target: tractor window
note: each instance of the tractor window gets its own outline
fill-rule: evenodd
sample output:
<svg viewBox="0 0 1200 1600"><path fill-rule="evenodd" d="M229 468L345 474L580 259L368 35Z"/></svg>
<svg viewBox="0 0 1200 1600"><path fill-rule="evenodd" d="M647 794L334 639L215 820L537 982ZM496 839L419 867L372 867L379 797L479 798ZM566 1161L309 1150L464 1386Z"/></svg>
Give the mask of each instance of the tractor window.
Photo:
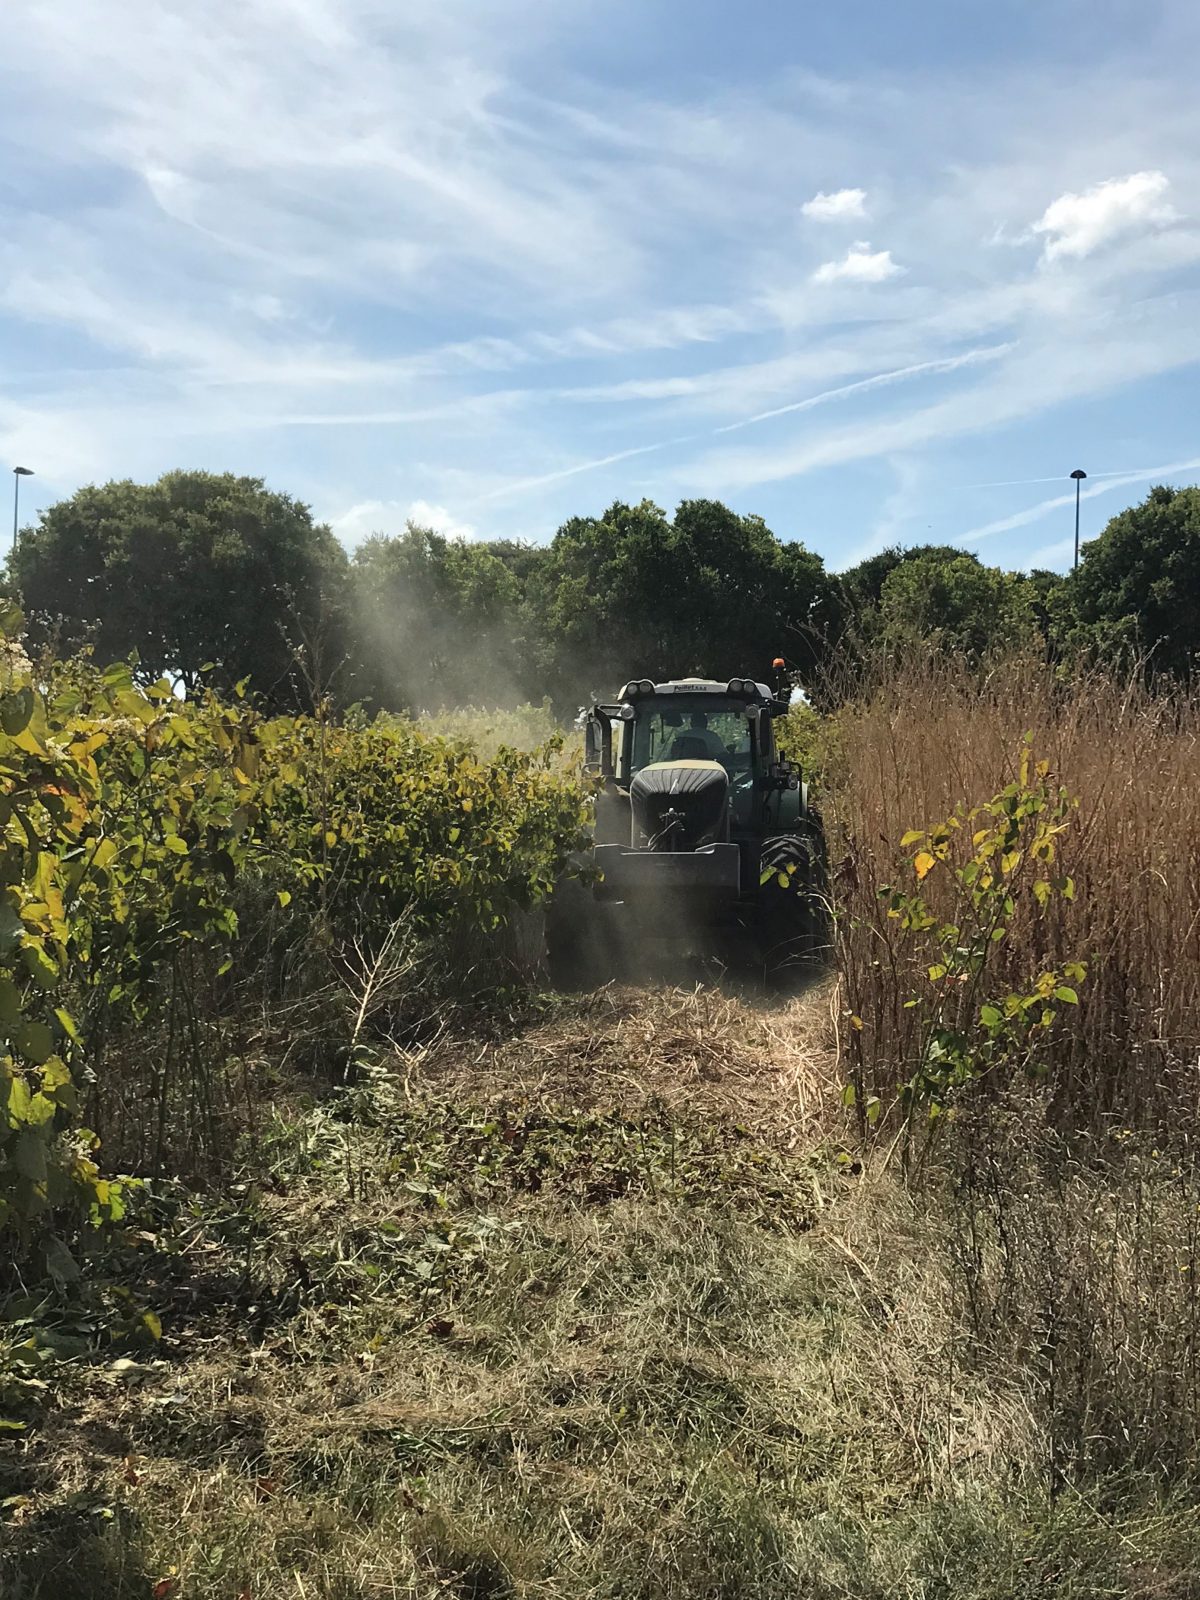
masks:
<svg viewBox="0 0 1200 1600"><path fill-rule="evenodd" d="M702 705L674 700L667 702L641 702L634 725L630 775L653 763L686 759L717 760L733 775L750 773L752 765L751 725L743 705L706 699Z"/></svg>

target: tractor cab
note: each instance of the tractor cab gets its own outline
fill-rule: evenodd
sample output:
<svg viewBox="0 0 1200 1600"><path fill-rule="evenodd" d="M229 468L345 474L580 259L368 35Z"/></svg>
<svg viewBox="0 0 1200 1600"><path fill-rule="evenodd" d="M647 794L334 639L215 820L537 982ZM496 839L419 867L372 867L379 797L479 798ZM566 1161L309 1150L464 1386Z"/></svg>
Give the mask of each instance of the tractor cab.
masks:
<svg viewBox="0 0 1200 1600"><path fill-rule="evenodd" d="M585 767L604 781L597 803L597 843L655 850L687 848L687 830L681 826L665 831L651 826L640 813L657 814L649 799L653 792L698 794L701 789L721 803L721 838L727 842L745 842L787 825L800 782L787 763L779 761L772 730L773 718L787 711L789 701L766 684L739 678L725 681L685 678L658 683L637 679L626 684L615 702L593 704L585 721Z"/></svg>

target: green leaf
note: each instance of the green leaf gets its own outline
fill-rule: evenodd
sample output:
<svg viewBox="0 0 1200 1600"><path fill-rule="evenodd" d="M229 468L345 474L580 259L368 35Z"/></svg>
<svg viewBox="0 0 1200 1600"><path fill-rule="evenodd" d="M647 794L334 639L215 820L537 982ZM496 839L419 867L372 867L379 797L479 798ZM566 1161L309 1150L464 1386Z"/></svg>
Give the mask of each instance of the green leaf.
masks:
<svg viewBox="0 0 1200 1600"><path fill-rule="evenodd" d="M42 1069L41 1093L59 1104L69 1108L74 1103L76 1096L74 1083L69 1069L59 1055L52 1055Z"/></svg>
<svg viewBox="0 0 1200 1600"><path fill-rule="evenodd" d="M1078 996L1076 990L1068 986L1059 986L1054 989L1053 994L1055 999L1065 1004L1074 1005L1078 1004Z"/></svg>
<svg viewBox="0 0 1200 1600"><path fill-rule="evenodd" d="M0 951L6 951L19 942L25 931L25 927L13 902L6 895L0 898Z"/></svg>
<svg viewBox="0 0 1200 1600"><path fill-rule="evenodd" d="M847 1083L844 1087L842 1095L842 1102L845 1107L852 1107L855 1105L857 1096L854 1083Z"/></svg>
<svg viewBox="0 0 1200 1600"><path fill-rule="evenodd" d="M10 1127L20 1128L30 1120L32 1093L23 1076L19 1072L14 1074L8 1079L5 1108Z"/></svg>
<svg viewBox="0 0 1200 1600"><path fill-rule="evenodd" d="M14 1043L18 1051L28 1060L37 1065L43 1065L54 1052L54 1038L48 1026L40 1021L27 1021L18 1028L14 1036Z"/></svg>
<svg viewBox="0 0 1200 1600"><path fill-rule="evenodd" d="M142 1313L141 1320L142 1324L156 1342L161 1340L163 1331L161 1321L157 1314L151 1310L147 1310Z"/></svg>
<svg viewBox="0 0 1200 1600"><path fill-rule="evenodd" d="M33 1095L30 1104L28 1123L31 1127L40 1127L50 1123L53 1119L57 1108L54 1100L50 1099L44 1092L39 1091Z"/></svg>
<svg viewBox="0 0 1200 1600"><path fill-rule="evenodd" d="M115 860L119 853L118 847L113 838L105 837L98 844L94 852L92 865L96 868L101 869L108 867Z"/></svg>
<svg viewBox="0 0 1200 1600"><path fill-rule="evenodd" d="M900 841L900 848L905 849L925 838L925 833L921 830L910 830L903 835Z"/></svg>
<svg viewBox="0 0 1200 1600"><path fill-rule="evenodd" d="M102 672L102 680L106 688L112 691L132 688L132 682L131 672L128 662L119 661L113 663Z"/></svg>
<svg viewBox="0 0 1200 1600"><path fill-rule="evenodd" d="M41 1132L26 1128L18 1137L15 1144L13 1163L18 1173L36 1185L44 1184L47 1177L46 1144Z"/></svg>
<svg viewBox="0 0 1200 1600"><path fill-rule="evenodd" d="M989 1029L993 1029L1000 1025L1003 1019L1001 1011L993 1005L984 1005L980 1012L980 1020L983 1026Z"/></svg>
<svg viewBox="0 0 1200 1600"><path fill-rule="evenodd" d="M21 1000L20 993L15 983L9 977L0 977L0 1026L8 1027L18 1021L21 1014Z"/></svg>
<svg viewBox="0 0 1200 1600"><path fill-rule="evenodd" d="M40 944L30 943L23 948L21 954L31 975L41 988L49 990L57 986L62 978L57 964Z"/></svg>
<svg viewBox="0 0 1200 1600"><path fill-rule="evenodd" d="M5 695L0 701L0 725L6 735L14 738L24 732L32 719L36 703L34 692L29 686L24 686L13 693Z"/></svg>
<svg viewBox="0 0 1200 1600"><path fill-rule="evenodd" d="M77 1045L81 1042L79 1032L74 1020L69 1012L61 1007L56 1007L54 1013L64 1032L71 1041Z"/></svg>
<svg viewBox="0 0 1200 1600"><path fill-rule="evenodd" d="M937 963L929 967L928 972L929 981L935 982L945 977L948 969L945 964Z"/></svg>

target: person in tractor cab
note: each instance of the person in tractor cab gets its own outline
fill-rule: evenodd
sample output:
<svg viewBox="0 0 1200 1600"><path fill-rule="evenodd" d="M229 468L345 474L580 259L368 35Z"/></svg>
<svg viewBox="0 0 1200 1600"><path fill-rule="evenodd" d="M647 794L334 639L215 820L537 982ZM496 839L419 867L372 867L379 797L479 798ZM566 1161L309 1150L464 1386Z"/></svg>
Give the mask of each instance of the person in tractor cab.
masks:
<svg viewBox="0 0 1200 1600"><path fill-rule="evenodd" d="M707 715L702 710L695 710L690 713L688 729L677 736L672 747L672 759L706 759L724 761L728 759L729 753L728 748L717 733L709 728Z"/></svg>

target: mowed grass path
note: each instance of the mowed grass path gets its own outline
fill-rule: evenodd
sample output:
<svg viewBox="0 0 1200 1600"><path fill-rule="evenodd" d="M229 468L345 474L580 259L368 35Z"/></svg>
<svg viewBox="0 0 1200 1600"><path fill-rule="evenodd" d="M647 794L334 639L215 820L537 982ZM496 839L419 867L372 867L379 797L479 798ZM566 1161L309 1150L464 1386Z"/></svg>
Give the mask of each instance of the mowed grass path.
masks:
<svg viewBox="0 0 1200 1600"><path fill-rule="evenodd" d="M3 1446L0 1591L7 1599L382 1600L386 1597L645 1597L1076 1597L1123 1595L1172 1600L1200 1593L1200 1520L1192 1500L1135 1487L1086 1493L1049 1480L1042 1396L1020 1354L974 1346L946 1264L944 1199L907 1194L881 1160L863 1169L846 1148L831 1049L834 996L827 986L779 1010L709 993L608 991L568 1002L517 1038L497 1044L455 1039L373 1065L339 1101L278 1112L248 1150L242 1188L222 1207L149 1205L139 1247L121 1268L137 1303L159 1307L164 1338L135 1356L69 1359L58 1369L55 1400L31 1404L29 1434Z"/></svg>

